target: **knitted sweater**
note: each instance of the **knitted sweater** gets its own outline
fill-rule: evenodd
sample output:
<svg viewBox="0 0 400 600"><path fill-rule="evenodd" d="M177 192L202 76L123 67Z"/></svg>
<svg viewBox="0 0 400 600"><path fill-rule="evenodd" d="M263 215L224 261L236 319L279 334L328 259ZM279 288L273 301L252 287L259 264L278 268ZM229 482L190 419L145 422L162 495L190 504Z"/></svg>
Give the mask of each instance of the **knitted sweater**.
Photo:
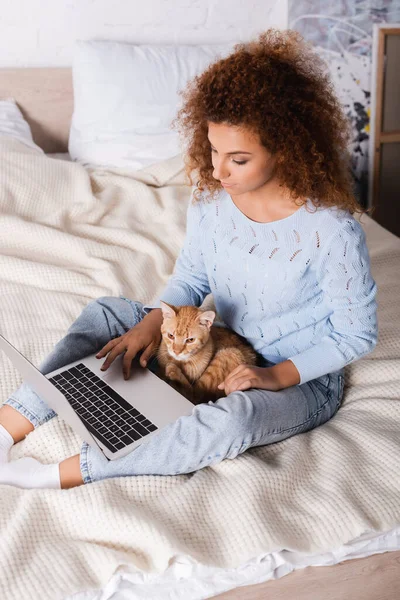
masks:
<svg viewBox="0 0 400 600"><path fill-rule="evenodd" d="M336 371L372 351L377 343L377 321L376 284L370 273L370 259L362 226L349 212L333 207L315 207L310 200L288 217L268 223L255 222L243 214L226 191L222 190L216 200L206 201L204 194L199 202L188 202L186 237L172 274L161 296L152 304L144 307L146 312L159 305L160 299L174 305L201 305L207 294L212 293L217 311L226 325L247 339L256 351L275 364L290 359L299 371L300 377L299 385L328 373Z"/></svg>

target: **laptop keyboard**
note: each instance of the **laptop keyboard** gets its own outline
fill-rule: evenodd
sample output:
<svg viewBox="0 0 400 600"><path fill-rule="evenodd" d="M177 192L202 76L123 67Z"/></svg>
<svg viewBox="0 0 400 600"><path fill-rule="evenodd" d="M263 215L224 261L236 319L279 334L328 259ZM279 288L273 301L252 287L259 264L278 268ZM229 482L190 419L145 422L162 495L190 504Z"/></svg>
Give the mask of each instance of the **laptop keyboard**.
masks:
<svg viewBox="0 0 400 600"><path fill-rule="evenodd" d="M111 451L117 451L157 429L155 425L141 413L131 405L112 388L81 362L79 364L54 376L49 379L65 396L89 431L93 434Z"/></svg>

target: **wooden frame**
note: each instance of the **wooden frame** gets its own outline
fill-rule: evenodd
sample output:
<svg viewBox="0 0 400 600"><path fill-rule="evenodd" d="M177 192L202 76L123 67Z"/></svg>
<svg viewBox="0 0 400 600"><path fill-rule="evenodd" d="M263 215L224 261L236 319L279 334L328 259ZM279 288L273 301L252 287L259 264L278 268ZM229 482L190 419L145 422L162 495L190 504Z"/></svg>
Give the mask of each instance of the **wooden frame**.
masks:
<svg viewBox="0 0 400 600"><path fill-rule="evenodd" d="M325 567L307 567L278 579L251 586L240 587L214 597L223 600L264 600L268 598L283 600L341 600L347 598L354 600L393 600L399 599L400 581L400 551L380 553L363 558L345 561L333 566ZM68 148L68 138L73 106L72 72L70 68L23 68L21 69L0 69L0 99L13 97L30 125L34 140L46 153L66 152Z"/></svg>
<svg viewBox="0 0 400 600"><path fill-rule="evenodd" d="M73 109L72 68L28 68L14 69L0 69L0 99L14 97L24 117L30 125L34 141L47 153L67 152L70 125Z"/></svg>
<svg viewBox="0 0 400 600"><path fill-rule="evenodd" d="M400 36L400 24L396 24L375 24L373 29L371 95L371 121L369 152L369 197L368 206L374 208L373 217L380 224L398 235L399 225L393 222L395 218L395 207L381 204L380 183L382 166L383 146L387 144L400 143L400 129L384 131L384 111L386 56L386 47L389 36Z"/></svg>

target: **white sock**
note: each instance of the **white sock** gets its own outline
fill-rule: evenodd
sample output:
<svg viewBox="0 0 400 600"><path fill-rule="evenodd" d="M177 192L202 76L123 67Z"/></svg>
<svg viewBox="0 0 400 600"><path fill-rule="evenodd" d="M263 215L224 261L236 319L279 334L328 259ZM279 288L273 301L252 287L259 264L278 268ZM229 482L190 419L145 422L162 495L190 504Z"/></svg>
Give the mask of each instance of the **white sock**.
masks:
<svg viewBox="0 0 400 600"><path fill-rule="evenodd" d="M13 444L14 444L14 440L9 432L0 424L0 465L8 462L9 451Z"/></svg>
<svg viewBox="0 0 400 600"><path fill-rule="evenodd" d="M0 464L0 484L10 485L23 488L46 488L61 489L60 475L59 470L59 463L51 464L44 464L31 457L26 457L6 463Z"/></svg>

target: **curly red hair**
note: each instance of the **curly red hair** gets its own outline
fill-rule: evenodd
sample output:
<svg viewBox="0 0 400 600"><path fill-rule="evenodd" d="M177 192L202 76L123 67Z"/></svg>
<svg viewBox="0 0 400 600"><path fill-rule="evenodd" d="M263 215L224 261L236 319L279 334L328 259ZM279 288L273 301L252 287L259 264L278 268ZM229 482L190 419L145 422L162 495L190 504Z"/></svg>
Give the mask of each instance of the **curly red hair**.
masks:
<svg viewBox="0 0 400 600"><path fill-rule="evenodd" d="M359 205L354 193L354 183L348 146L351 135L351 126L336 95L324 62L315 52L311 43L305 41L301 34L293 30L267 29L254 41L236 44L231 54L210 64L203 73L194 77L180 93L184 103L171 124L181 132L186 148L184 156L185 170L192 186L192 171L198 171L194 199L198 200L206 187L213 198L222 188L221 183L214 178L210 143L208 139L208 121L243 127L257 134L262 145L277 158L276 174L281 184L287 187L293 200L309 197L315 206L336 206L354 212L369 212Z"/></svg>

